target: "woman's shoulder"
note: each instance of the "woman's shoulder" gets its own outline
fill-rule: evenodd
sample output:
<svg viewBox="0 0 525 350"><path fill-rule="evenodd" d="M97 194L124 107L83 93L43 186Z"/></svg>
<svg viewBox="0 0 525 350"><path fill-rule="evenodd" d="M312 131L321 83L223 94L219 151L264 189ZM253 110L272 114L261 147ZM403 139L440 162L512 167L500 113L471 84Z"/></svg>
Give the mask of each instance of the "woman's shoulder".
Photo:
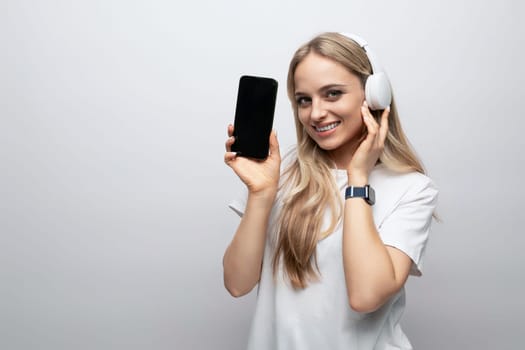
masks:
<svg viewBox="0 0 525 350"><path fill-rule="evenodd" d="M433 180L427 175L417 171L398 171L390 169L383 165L378 165L372 172L370 176L370 183L377 193L383 193L389 197L393 197L399 199L403 197L418 197L422 196L429 197L437 197L439 191L437 186Z"/></svg>
<svg viewBox="0 0 525 350"><path fill-rule="evenodd" d="M390 185L403 185L411 187L421 187L431 186L435 187L434 181L427 175L420 172L414 170L400 171L395 170L388 168L383 164L379 164L379 165L375 167L370 176L371 182L373 181L382 184L384 183Z"/></svg>
<svg viewBox="0 0 525 350"><path fill-rule="evenodd" d="M385 219L397 210L400 209L399 213L410 213L407 217L413 218L416 211L431 216L437 204L439 191L436 185L430 177L422 173L415 171L410 171L402 172L393 170L382 165L376 167L369 177L370 184L375 191L374 219L378 225L382 225Z"/></svg>

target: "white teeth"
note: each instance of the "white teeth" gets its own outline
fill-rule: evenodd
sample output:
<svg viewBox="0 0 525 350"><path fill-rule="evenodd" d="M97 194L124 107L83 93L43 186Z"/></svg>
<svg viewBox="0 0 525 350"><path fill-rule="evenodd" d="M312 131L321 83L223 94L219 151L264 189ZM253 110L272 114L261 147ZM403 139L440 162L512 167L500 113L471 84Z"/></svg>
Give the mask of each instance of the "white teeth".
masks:
<svg viewBox="0 0 525 350"><path fill-rule="evenodd" d="M316 131L321 132L327 131L332 129L336 127L339 123L340 122L334 122L334 123L321 127L315 127Z"/></svg>

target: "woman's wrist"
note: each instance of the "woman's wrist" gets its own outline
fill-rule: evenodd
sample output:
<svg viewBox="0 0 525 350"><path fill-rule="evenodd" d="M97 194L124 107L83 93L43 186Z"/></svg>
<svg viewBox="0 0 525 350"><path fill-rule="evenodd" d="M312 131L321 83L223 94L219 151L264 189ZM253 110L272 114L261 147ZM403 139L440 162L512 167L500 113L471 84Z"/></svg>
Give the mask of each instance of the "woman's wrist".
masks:
<svg viewBox="0 0 525 350"><path fill-rule="evenodd" d="M248 196L253 199L259 201L264 201L273 202L275 199L277 192L277 187L273 188L274 187L266 189L257 191L249 191Z"/></svg>
<svg viewBox="0 0 525 350"><path fill-rule="evenodd" d="M348 185L351 186L355 186L360 187L364 186L369 183L368 182L368 175L366 174L362 174L354 172L350 172L346 173L348 174Z"/></svg>

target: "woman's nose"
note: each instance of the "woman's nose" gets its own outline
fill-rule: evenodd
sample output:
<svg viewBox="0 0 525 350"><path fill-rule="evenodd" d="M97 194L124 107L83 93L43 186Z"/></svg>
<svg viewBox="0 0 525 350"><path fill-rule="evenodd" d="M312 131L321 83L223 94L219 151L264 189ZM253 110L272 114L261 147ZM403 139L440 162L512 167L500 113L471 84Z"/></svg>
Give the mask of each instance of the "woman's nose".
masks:
<svg viewBox="0 0 525 350"><path fill-rule="evenodd" d="M312 99L311 119L314 121L322 120L323 119L327 116L327 112L323 102L317 99L314 99L313 101Z"/></svg>

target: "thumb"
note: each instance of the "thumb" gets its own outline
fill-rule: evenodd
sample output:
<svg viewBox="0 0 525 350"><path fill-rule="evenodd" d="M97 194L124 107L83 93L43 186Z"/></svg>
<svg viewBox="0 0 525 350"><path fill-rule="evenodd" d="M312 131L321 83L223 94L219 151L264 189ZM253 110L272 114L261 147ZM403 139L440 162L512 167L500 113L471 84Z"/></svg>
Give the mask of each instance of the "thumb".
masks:
<svg viewBox="0 0 525 350"><path fill-rule="evenodd" d="M279 143L277 138L277 134L275 130L272 130L269 141L270 147L270 155L274 156L275 155L280 156L280 152Z"/></svg>

